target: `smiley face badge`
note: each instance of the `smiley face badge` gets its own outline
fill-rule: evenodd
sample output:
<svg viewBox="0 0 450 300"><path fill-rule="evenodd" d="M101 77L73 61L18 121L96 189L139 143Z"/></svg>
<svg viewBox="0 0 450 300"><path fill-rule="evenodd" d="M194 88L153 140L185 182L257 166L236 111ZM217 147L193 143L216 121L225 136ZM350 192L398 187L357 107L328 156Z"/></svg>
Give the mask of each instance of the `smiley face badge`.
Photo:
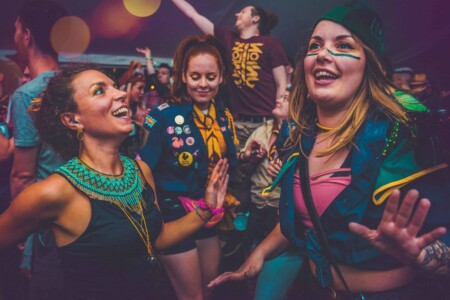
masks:
<svg viewBox="0 0 450 300"><path fill-rule="evenodd" d="M191 153L185 151L185 152L180 153L180 155L178 157L178 161L181 166L187 167L191 165L193 161L193 157Z"/></svg>

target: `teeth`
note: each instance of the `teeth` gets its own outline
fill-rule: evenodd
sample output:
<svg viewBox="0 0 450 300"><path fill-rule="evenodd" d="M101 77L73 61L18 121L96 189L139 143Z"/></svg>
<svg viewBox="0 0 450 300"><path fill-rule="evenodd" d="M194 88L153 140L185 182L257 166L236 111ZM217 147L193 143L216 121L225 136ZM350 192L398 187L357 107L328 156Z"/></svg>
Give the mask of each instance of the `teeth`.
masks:
<svg viewBox="0 0 450 300"><path fill-rule="evenodd" d="M112 115L116 117L126 116L128 115L128 111L129 111L127 107L122 107L118 109L113 112Z"/></svg>
<svg viewBox="0 0 450 300"><path fill-rule="evenodd" d="M336 79L337 77L337 76L333 74L326 71L318 71L315 73L315 77L318 79L323 78L329 78Z"/></svg>

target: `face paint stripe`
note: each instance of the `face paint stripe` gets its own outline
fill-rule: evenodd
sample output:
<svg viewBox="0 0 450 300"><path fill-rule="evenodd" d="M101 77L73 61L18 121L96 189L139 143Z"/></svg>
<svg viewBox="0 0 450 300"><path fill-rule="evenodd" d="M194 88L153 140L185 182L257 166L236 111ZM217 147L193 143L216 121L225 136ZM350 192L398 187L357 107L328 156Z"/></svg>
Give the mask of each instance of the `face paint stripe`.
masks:
<svg viewBox="0 0 450 300"><path fill-rule="evenodd" d="M362 59L360 57L349 54L338 54L333 52L327 48L327 50L331 55L336 56L341 56L353 58L358 60Z"/></svg>
<svg viewBox="0 0 450 300"><path fill-rule="evenodd" d="M358 60L362 59L360 57L349 54L341 54L335 53L330 50L327 48L325 49L332 55L337 57L341 56L344 57L348 57L353 58ZM307 54L306 57L312 56L316 56L319 54L315 53L309 53L311 54Z"/></svg>

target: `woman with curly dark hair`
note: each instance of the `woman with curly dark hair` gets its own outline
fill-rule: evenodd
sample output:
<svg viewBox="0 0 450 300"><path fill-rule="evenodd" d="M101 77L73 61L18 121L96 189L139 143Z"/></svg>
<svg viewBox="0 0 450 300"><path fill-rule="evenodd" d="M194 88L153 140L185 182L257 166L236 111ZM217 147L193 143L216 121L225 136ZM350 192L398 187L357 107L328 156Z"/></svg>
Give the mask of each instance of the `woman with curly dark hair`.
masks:
<svg viewBox="0 0 450 300"><path fill-rule="evenodd" d="M148 299L152 297L149 290L150 277L147 271L148 264L154 261L153 248L162 249L169 247L197 231L222 207L228 180L226 160L219 160L206 189L204 199L192 212L176 222L163 223L155 199L155 187L151 171L145 163L128 158L119 154L119 147L132 129L129 107L125 92L119 90L108 76L91 66L76 66L60 70L49 82L37 119L39 132L42 139L70 160L46 179L29 187L17 196L10 208L0 216L0 249L17 243L42 224L50 223L63 265L66 299Z"/></svg>

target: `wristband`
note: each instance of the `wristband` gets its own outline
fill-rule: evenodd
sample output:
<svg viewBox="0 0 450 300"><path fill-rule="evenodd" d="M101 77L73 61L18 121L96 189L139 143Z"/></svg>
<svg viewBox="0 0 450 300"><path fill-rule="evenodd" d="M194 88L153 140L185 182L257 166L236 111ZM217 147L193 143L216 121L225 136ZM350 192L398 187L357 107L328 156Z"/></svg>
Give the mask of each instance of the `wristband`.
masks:
<svg viewBox="0 0 450 300"><path fill-rule="evenodd" d="M145 57L145 60L148 61L153 61L153 58L151 57Z"/></svg>
<svg viewBox="0 0 450 300"><path fill-rule="evenodd" d="M224 208L212 208L208 205L205 203L203 198L202 198L198 201L197 206L197 207L204 210L208 210L212 215L213 216L214 216L223 212L224 212Z"/></svg>
<svg viewBox="0 0 450 300"><path fill-rule="evenodd" d="M211 214L211 216L207 218L205 218L200 214L198 208L199 210L199 205L196 205L195 210L196 213L203 222L206 223L213 217L213 214Z"/></svg>

